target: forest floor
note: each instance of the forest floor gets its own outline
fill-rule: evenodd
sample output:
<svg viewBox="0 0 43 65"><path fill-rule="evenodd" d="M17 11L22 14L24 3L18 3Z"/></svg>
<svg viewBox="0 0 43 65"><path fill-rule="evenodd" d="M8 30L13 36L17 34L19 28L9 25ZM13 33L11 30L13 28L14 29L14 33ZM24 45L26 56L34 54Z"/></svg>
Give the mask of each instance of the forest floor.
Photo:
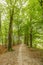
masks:
<svg viewBox="0 0 43 65"><path fill-rule="evenodd" d="M6 50L4 48L5 52L4 50L2 54L0 51L1 54L0 55L0 65L43 65L43 50L36 49L32 48L28 48L25 44L19 44L21 45L17 45L13 47L14 51L11 52L7 52L5 53Z"/></svg>

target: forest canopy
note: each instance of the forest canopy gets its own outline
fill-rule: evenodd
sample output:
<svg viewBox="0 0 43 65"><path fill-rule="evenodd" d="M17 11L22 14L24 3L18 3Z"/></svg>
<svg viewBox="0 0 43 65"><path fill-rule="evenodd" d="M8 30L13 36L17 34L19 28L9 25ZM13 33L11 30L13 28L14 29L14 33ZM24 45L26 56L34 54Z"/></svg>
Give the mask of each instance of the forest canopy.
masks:
<svg viewBox="0 0 43 65"><path fill-rule="evenodd" d="M0 45L4 45L8 47L8 50L11 49L12 45L23 43L29 45L27 46L32 47L43 48L43 0L0 0Z"/></svg>

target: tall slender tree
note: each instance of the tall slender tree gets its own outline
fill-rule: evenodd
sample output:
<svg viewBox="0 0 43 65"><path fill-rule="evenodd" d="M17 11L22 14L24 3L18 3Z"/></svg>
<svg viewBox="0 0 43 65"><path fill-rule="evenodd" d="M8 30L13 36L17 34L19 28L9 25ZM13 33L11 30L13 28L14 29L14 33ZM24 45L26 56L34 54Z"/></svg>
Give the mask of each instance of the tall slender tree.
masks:
<svg viewBox="0 0 43 65"><path fill-rule="evenodd" d="M0 42L1 40L1 10L0 12Z"/></svg>
<svg viewBox="0 0 43 65"><path fill-rule="evenodd" d="M8 39L8 51L12 50L12 34L13 28L12 30L13 21L14 9L14 4L12 8L10 8L10 19L9 28ZM10 0L10 4L12 7L12 1Z"/></svg>

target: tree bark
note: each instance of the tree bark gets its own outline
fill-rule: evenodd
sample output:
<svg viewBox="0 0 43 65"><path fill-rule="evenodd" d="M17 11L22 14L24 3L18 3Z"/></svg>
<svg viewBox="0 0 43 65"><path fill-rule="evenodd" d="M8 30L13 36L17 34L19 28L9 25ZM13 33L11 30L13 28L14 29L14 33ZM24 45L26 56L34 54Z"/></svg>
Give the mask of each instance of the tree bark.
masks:
<svg viewBox="0 0 43 65"><path fill-rule="evenodd" d="M32 47L32 27L30 30L30 47Z"/></svg>
<svg viewBox="0 0 43 65"><path fill-rule="evenodd" d="M26 34L24 34L24 44L27 44L28 47L29 43L28 45L29 36L28 38L28 33Z"/></svg>
<svg viewBox="0 0 43 65"><path fill-rule="evenodd" d="M32 40L33 42L32 37L32 17L30 15L30 47L32 47Z"/></svg>
<svg viewBox="0 0 43 65"><path fill-rule="evenodd" d="M9 52L12 48L12 28L13 20L14 8L10 11L10 18L9 29L8 40L8 50Z"/></svg>
<svg viewBox="0 0 43 65"><path fill-rule="evenodd" d="M0 32L1 30L1 11L0 13Z"/></svg>
<svg viewBox="0 0 43 65"><path fill-rule="evenodd" d="M1 40L1 11L0 13L0 42Z"/></svg>
<svg viewBox="0 0 43 65"><path fill-rule="evenodd" d="M24 44L26 44L26 34L24 34Z"/></svg>
<svg viewBox="0 0 43 65"><path fill-rule="evenodd" d="M20 44L20 36L19 25L18 28L18 44Z"/></svg>
<svg viewBox="0 0 43 65"><path fill-rule="evenodd" d="M2 44L2 35L1 24L1 11L0 14L0 40Z"/></svg>

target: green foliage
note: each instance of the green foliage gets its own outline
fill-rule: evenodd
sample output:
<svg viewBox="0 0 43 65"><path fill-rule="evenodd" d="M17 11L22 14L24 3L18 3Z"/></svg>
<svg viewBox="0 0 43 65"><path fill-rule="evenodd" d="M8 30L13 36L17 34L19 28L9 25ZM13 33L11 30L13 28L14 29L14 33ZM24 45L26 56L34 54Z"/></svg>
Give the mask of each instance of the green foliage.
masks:
<svg viewBox="0 0 43 65"><path fill-rule="evenodd" d="M42 7L40 6L40 3L39 3L41 0L39 1L39 0L27 0L27 1L26 0L6 0L5 2L6 2L6 5L3 4L2 3L0 4L0 11L2 11L2 15L1 15L1 30L2 30L2 35L1 36L3 36L4 44L5 44L5 40L7 40L6 45L8 43L8 34L9 32L8 31L9 31L9 22L10 22L10 17L11 15L10 15L10 12L12 14L12 11L14 9L14 13L13 13L13 21L12 22L14 23L12 24L13 31L12 31L12 38L15 43L16 44L19 37L19 40L21 40L21 41L24 40L24 38L25 36L24 35L26 34L26 37L28 35L28 41L30 41L29 39L31 38L29 36L30 35L30 31L32 27L32 32L31 33L32 33L32 42L33 42L33 46L36 46L37 47L37 45L39 44L39 45L42 45L43 43L42 44L40 44L41 42L40 41L38 42L38 40L37 39L39 39L42 40L43 39L43 19L42 19L42 10L43 10ZM10 11L11 11L11 12ZM1 13L1 12L0 12ZM37 42L36 42L37 41ZM24 43L24 42L23 42ZM37 42L38 42L38 43Z"/></svg>

